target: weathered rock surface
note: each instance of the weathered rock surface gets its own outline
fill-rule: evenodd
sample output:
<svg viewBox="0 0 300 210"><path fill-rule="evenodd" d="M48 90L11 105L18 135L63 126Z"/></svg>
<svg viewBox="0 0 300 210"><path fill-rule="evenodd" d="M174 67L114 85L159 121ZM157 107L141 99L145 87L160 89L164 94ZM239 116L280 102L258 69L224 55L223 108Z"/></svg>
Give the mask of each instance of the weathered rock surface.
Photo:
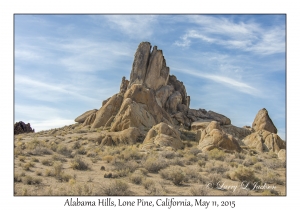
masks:
<svg viewBox="0 0 300 210"><path fill-rule="evenodd" d="M268 131L272 133L277 133L277 128L276 128L268 114L268 111L264 108L257 113L257 114L252 125L252 127L255 131L264 130Z"/></svg>
<svg viewBox="0 0 300 210"><path fill-rule="evenodd" d="M83 126L85 126L93 124L93 123L95 120L96 116L96 112L93 113L86 118L82 125Z"/></svg>
<svg viewBox="0 0 300 210"><path fill-rule="evenodd" d="M264 130L260 130L258 131L257 131L244 138L243 141L245 144L246 145L251 148L254 148L260 152L268 152L270 151L278 153L281 149L286 149L286 144L277 134Z"/></svg>
<svg viewBox="0 0 300 210"><path fill-rule="evenodd" d="M137 51L136 51L134 60L131 73L130 75L130 79L129 86L130 86L133 84L143 84L145 79L146 73L148 67L151 47L151 44L148 42L143 42L139 44Z"/></svg>
<svg viewBox="0 0 300 210"><path fill-rule="evenodd" d="M91 127L94 128L98 128L105 125L108 120L109 120L111 116L116 115L120 108L123 100L123 96L120 94L116 94L110 98L105 104L105 105L100 108L96 113L96 116L94 121Z"/></svg>
<svg viewBox="0 0 300 210"><path fill-rule="evenodd" d="M151 129L150 129L145 138L143 142L142 148L145 149L149 149L155 147L171 147L175 149L179 149L183 148L183 144L180 138L180 133L174 127L162 122L158 124Z"/></svg>
<svg viewBox="0 0 300 210"><path fill-rule="evenodd" d="M157 46L154 46L153 50L151 53L149 63L147 70L147 73L145 79L145 85L149 88L156 90L163 86L167 84L168 79L169 75L169 67L166 66L166 62L163 55L162 50L157 50Z"/></svg>
<svg viewBox="0 0 300 210"><path fill-rule="evenodd" d="M92 109L94 110L90 110L85 112L79 116L75 119L75 122L82 123L91 115L94 113L95 113L99 110L96 109Z"/></svg>
<svg viewBox="0 0 300 210"><path fill-rule="evenodd" d="M24 122L20 121L18 123L17 121L14 125L14 135L25 133L35 132L34 129L31 128L30 123L25 124Z"/></svg>
<svg viewBox="0 0 300 210"><path fill-rule="evenodd" d="M241 147L239 145L237 141L233 136L222 131L221 127L219 123L215 121L212 121L205 129L201 131L201 138L199 142L198 148L204 151L209 151L215 148L239 152L241 151Z"/></svg>
<svg viewBox="0 0 300 210"><path fill-rule="evenodd" d="M212 120L202 120L200 121L196 121L191 124L191 130L194 130L195 131L199 129L203 130L204 129L209 125Z"/></svg>
<svg viewBox="0 0 300 210"><path fill-rule="evenodd" d="M91 139L96 141L99 145L104 146L112 146L122 144L130 145L134 144L143 140L144 136L140 131L139 129L134 127L130 127L120 132L115 132L101 133L91 138Z"/></svg>

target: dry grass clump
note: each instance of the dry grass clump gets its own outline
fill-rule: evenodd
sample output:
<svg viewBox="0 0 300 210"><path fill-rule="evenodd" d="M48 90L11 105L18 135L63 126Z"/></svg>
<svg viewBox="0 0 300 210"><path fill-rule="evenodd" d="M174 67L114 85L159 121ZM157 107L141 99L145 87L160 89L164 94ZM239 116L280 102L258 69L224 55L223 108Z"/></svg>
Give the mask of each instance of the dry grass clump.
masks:
<svg viewBox="0 0 300 210"><path fill-rule="evenodd" d="M181 167L177 166L170 166L167 168L163 169L159 171L159 173L163 179L171 180L175 185L181 185L185 178L185 174Z"/></svg>
<svg viewBox="0 0 300 210"><path fill-rule="evenodd" d="M222 178L221 175L217 174L210 174L207 178L207 186L209 186L211 188L215 188L217 187L219 182L221 182Z"/></svg>
<svg viewBox="0 0 300 210"><path fill-rule="evenodd" d="M51 159L44 159L40 162L44 165L47 166L52 166L53 164L53 160Z"/></svg>
<svg viewBox="0 0 300 210"><path fill-rule="evenodd" d="M71 157L72 150L69 149L66 145L60 144L57 146L56 152L67 157Z"/></svg>
<svg viewBox="0 0 300 210"><path fill-rule="evenodd" d="M223 174L224 173L227 171L229 171L229 169L228 165L222 162L216 161L209 161L211 162L207 162L205 166L205 170L208 172Z"/></svg>
<svg viewBox="0 0 300 210"><path fill-rule="evenodd" d="M203 186L194 186L190 189L190 193L194 196L204 196L208 195L209 191L209 187L208 189L207 186L201 185Z"/></svg>
<svg viewBox="0 0 300 210"><path fill-rule="evenodd" d="M88 170L89 168L88 164L81 159L81 158L77 156L72 160L70 165L73 170Z"/></svg>
<svg viewBox="0 0 300 210"><path fill-rule="evenodd" d="M193 167L188 167L184 169L185 176L184 181L187 182L192 182L194 183L199 181L200 175L197 168Z"/></svg>
<svg viewBox="0 0 300 210"><path fill-rule="evenodd" d="M168 165L168 164L164 159L155 157L155 156L150 155L143 164L143 165L148 171L152 173L156 173L160 170L167 167Z"/></svg>
<svg viewBox="0 0 300 210"><path fill-rule="evenodd" d="M27 175L27 176L22 177L22 180L23 184L30 185L35 185L35 184L37 185L41 183L42 181L42 179L40 178L38 178Z"/></svg>
<svg viewBox="0 0 300 210"><path fill-rule="evenodd" d="M262 163L259 162L253 165L253 167L254 169L258 171L262 170L263 166Z"/></svg>
<svg viewBox="0 0 300 210"><path fill-rule="evenodd" d="M57 154L53 154L55 155L52 155L52 160L54 161L67 162L67 160L62 156Z"/></svg>
<svg viewBox="0 0 300 210"><path fill-rule="evenodd" d="M129 180L133 183L139 185L141 184L143 179L144 179L144 176L140 173L134 173L129 176Z"/></svg>
<svg viewBox="0 0 300 210"><path fill-rule="evenodd" d="M198 153L201 153L201 150L197 149L199 148L194 147L190 149L189 152L191 154L196 156Z"/></svg>
<svg viewBox="0 0 300 210"><path fill-rule="evenodd" d="M259 162L259 159L255 156L247 156L244 160L242 164L244 164L242 165L249 167L247 166L253 165Z"/></svg>
<svg viewBox="0 0 300 210"><path fill-rule="evenodd" d="M284 183L284 182L281 178L280 180L279 174L278 174L274 171L269 169L265 169L264 171L263 169L261 181L262 183L275 184L283 185Z"/></svg>
<svg viewBox="0 0 300 210"><path fill-rule="evenodd" d="M108 163L112 162L116 159L111 155L107 155L103 157L102 160L107 162Z"/></svg>
<svg viewBox="0 0 300 210"><path fill-rule="evenodd" d="M211 159L219 160L224 161L225 157L226 157L226 153L223 151L216 148L208 152L208 158Z"/></svg>
<svg viewBox="0 0 300 210"><path fill-rule="evenodd" d="M280 160L276 158L271 158L273 159L266 159L263 161L263 165L271 169L284 168L285 166L285 165L284 161Z"/></svg>
<svg viewBox="0 0 300 210"><path fill-rule="evenodd" d="M143 155L139 152L138 148L131 146L133 147L128 147L120 153L121 157L123 157L124 160L138 160L142 159Z"/></svg>
<svg viewBox="0 0 300 210"><path fill-rule="evenodd" d="M112 196L123 196L130 195L129 186L126 182L120 180L116 180L110 183L101 185L99 194L101 195Z"/></svg>
<svg viewBox="0 0 300 210"><path fill-rule="evenodd" d="M27 162L29 163L25 163L23 166L23 169L27 171L29 171L31 167L34 167L36 165L32 162Z"/></svg>

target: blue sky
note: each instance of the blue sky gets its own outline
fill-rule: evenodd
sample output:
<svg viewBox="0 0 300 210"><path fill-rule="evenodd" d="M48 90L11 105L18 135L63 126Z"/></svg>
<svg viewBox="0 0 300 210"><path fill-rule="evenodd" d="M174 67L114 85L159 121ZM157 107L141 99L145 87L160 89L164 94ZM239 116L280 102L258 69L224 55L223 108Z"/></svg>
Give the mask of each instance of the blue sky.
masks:
<svg viewBox="0 0 300 210"><path fill-rule="evenodd" d="M285 41L286 19L285 15L14 15L15 27L15 122L20 121L28 122L38 131L72 124L77 116L88 110L101 107L102 101L118 92L122 76L129 78L135 51L140 42L147 41L163 50L164 56L172 74L185 84L188 93L191 97L191 103L190 108L211 110L223 114L231 119L233 125L240 126L251 125L258 111L263 108L267 109L282 138L285 139L285 114L286 108L285 104L286 94Z"/></svg>

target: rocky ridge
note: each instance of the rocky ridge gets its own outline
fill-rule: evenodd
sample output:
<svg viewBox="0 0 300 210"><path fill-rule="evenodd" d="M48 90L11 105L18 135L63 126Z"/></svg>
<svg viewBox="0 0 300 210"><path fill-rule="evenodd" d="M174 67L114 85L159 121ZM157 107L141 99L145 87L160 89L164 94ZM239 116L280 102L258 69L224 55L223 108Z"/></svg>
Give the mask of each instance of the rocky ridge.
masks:
<svg viewBox="0 0 300 210"><path fill-rule="evenodd" d="M196 141L199 141L199 149L208 150L215 148L231 151L240 152L243 146L253 147L263 151L270 151L278 152L282 149L285 149L285 141L281 140L277 134L277 129L270 118L266 109L260 110L254 120L252 127L248 126L241 128L231 125L231 120L227 117L221 114L203 109L190 109L190 96L188 96L183 82L179 81L174 75L170 75L170 70L167 66L162 50L158 50L155 45L151 51L152 45L148 42L141 42L136 50L129 81L123 76L120 87L120 91L111 97L103 101L102 105L99 110L96 109L87 111L74 120L83 126L89 126L94 129L108 130L111 132L99 133L97 138L100 145L115 145L120 143L129 144L133 144L142 140L143 143L142 148L148 149L155 147L159 147L163 148L170 147L176 150L182 148L182 143L180 136L179 128L183 128L197 133ZM132 134L132 139L129 139Z"/></svg>

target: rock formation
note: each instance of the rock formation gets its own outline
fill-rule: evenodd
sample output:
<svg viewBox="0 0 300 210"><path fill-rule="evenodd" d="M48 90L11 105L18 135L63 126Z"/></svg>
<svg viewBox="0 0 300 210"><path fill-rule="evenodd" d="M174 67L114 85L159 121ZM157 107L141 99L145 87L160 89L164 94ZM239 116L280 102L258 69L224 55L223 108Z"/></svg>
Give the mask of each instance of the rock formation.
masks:
<svg viewBox="0 0 300 210"><path fill-rule="evenodd" d="M74 120L83 126L87 126L108 130L108 132L97 137L97 141L102 145L112 145L122 143L133 144L138 141L144 136L143 148L162 147L171 147L178 150L183 145L180 138L179 127L195 132L201 149L208 150L215 148L240 152L242 150L238 143L253 145L260 147L264 144L270 150L278 150L283 148L283 144L276 135L277 130L265 109L260 110L255 119L252 127L245 127L241 128L231 125L231 120L225 116L216 112L203 109L190 109L190 96L188 96L184 84L173 75L169 74L170 70L167 66L162 50L158 50L156 46L152 47L149 42L141 42L136 50L129 81L124 76L122 79L119 92L102 102L101 108L88 111L79 116ZM256 136L260 136L261 130L265 130L272 133L272 139L258 140ZM131 134L133 139L128 139Z"/></svg>
<svg viewBox="0 0 300 210"><path fill-rule="evenodd" d="M270 118L268 114L268 111L264 108L257 113L257 114L252 125L252 127L255 131L264 130L268 131L272 133L277 133L277 129Z"/></svg>
<svg viewBox="0 0 300 210"><path fill-rule="evenodd" d="M242 150L237 141L233 136L224 132L221 128L220 123L216 121L212 121L206 128L201 131L201 136L198 148L204 150L209 151L215 148L222 149L230 151L234 151L239 152ZM200 136L199 132L196 136Z"/></svg>
<svg viewBox="0 0 300 210"><path fill-rule="evenodd" d="M251 148L254 148L260 152L268 152L270 151L278 153L281 149L285 149L286 148L286 144L277 134L269 132L270 131L264 130L259 130L249 135L243 139L244 144Z"/></svg>
<svg viewBox="0 0 300 210"><path fill-rule="evenodd" d="M18 123L17 121L14 125L14 135L25 133L35 132L34 129L31 128L30 123L25 124L24 122L20 121Z"/></svg>

